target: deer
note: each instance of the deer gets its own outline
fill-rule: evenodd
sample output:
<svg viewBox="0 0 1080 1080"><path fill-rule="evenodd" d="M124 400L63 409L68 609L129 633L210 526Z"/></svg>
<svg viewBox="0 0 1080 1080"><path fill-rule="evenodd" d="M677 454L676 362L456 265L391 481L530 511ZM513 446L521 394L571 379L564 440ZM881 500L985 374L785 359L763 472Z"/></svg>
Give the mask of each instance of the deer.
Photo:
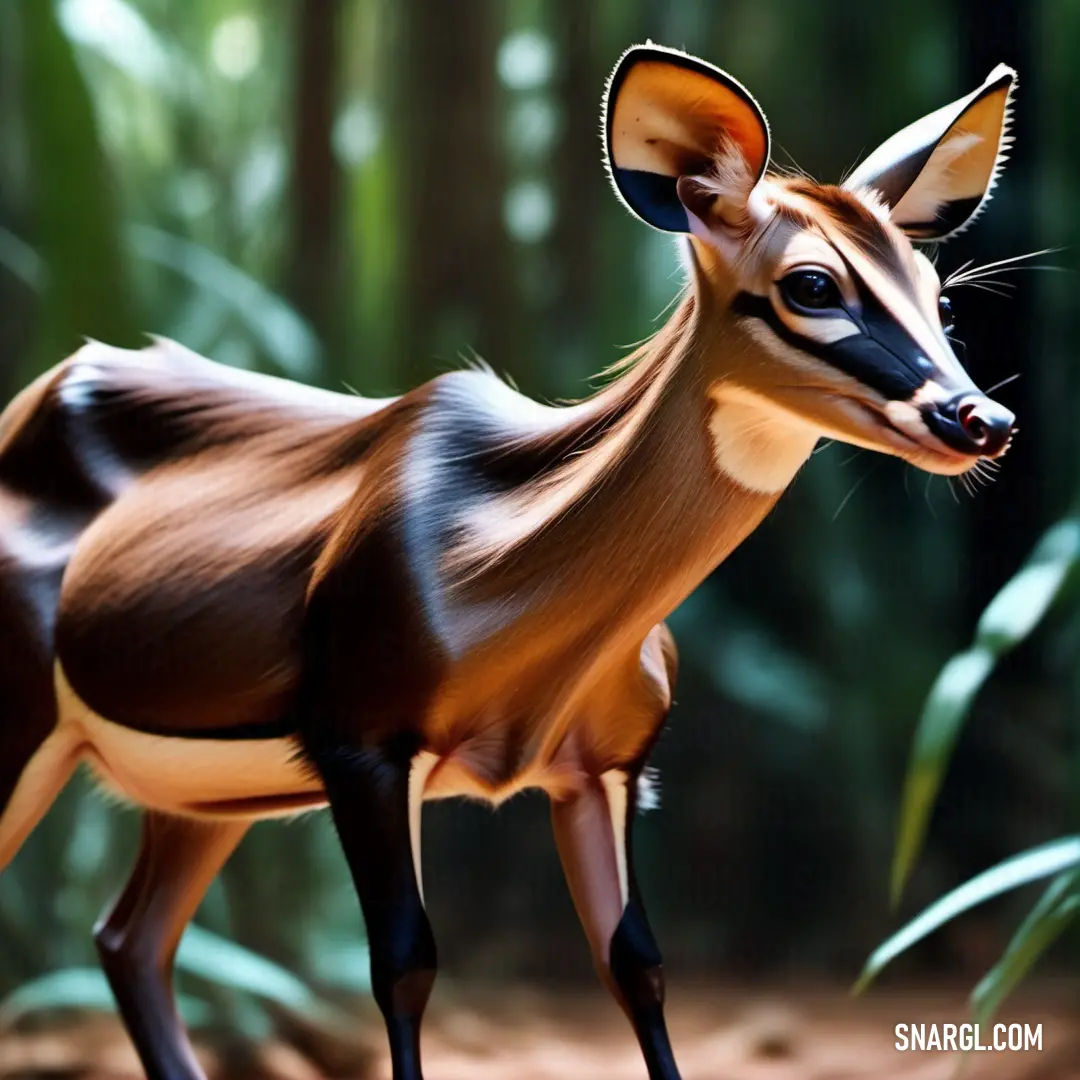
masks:
<svg viewBox="0 0 1080 1080"><path fill-rule="evenodd" d="M947 299L932 261L918 246L960 233L983 211L1006 157L1014 70L999 64L980 87L895 133L836 186L770 168L770 130L759 104L733 76L691 55L651 43L626 50L606 83L601 118L607 171L617 196L636 219L678 238L687 281L667 321L589 396L565 405L537 404L486 369L453 370L395 398L369 399L221 366L161 337L131 351L91 341L16 396L0 419L0 868L7 864L81 762L104 789L142 811L142 838L129 882L95 927L95 942L122 1018L150 1080L202 1080L170 989L174 951L208 886L253 822L329 807L367 926L372 993L385 1021L393 1080L422 1080L419 1032L436 973L436 946L422 890L421 813L425 800L462 796L497 804L528 788L549 795L554 838L597 971L633 1026L650 1080L679 1078L665 1022L663 965L635 877L631 832L646 797L647 761L672 703L678 652L664 620L764 519L823 437L891 455L934 475L961 476L1004 455L1013 437L1014 414L978 389L951 348Z"/></svg>

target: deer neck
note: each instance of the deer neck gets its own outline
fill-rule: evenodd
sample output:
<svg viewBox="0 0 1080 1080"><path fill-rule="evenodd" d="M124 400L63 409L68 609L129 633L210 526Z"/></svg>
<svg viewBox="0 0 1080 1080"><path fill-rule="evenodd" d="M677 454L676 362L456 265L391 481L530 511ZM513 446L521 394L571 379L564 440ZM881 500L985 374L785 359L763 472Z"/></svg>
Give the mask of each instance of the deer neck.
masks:
<svg viewBox="0 0 1080 1080"><path fill-rule="evenodd" d="M663 618L762 521L813 448L814 434L789 426L731 380L709 373L723 370L724 332L704 334L694 297L689 297L623 376L593 399L567 410L562 437L569 452L553 467L472 513L465 544L449 560L456 589L491 606L507 602L557 618L619 623L636 635Z"/></svg>

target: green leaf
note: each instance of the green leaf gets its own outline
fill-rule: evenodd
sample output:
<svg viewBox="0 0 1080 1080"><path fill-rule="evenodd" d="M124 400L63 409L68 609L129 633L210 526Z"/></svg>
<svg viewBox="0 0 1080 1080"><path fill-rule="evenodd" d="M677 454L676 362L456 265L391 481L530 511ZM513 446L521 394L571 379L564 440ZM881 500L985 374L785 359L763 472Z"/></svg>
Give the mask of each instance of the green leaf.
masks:
<svg viewBox="0 0 1080 1080"><path fill-rule="evenodd" d="M241 992L277 1006L288 1012L340 1027L349 1027L349 1020L332 1005L319 997L301 980L277 964L227 939L193 924L188 927L181 941L176 958L177 969L229 990ZM27 1014L38 1010L74 1008L112 1012L116 1006L105 975L97 968L70 968L49 974L20 987L0 1004L0 1029L14 1023ZM193 1027L206 1025L214 1019L214 1011L207 1003L181 994L178 1001L184 1020ZM249 1015L248 1028L253 1030L258 1026Z"/></svg>
<svg viewBox="0 0 1080 1080"><path fill-rule="evenodd" d="M115 1010L114 998L103 972L96 968L69 968L42 976L16 989L0 1005L0 1030L10 1027L29 1014L46 1010L75 1009L111 1012ZM182 1017L189 1026L200 1027L209 1024L213 1018L213 1012L206 1003L182 994L177 1000Z"/></svg>
<svg viewBox="0 0 1080 1080"><path fill-rule="evenodd" d="M245 325L252 338L279 369L294 378L310 380L318 374L321 352L319 342L306 322L290 305L242 270L208 249L159 229L144 225L134 225L128 229L128 241L138 256L182 275L216 302L226 304Z"/></svg>
<svg viewBox="0 0 1080 1080"><path fill-rule="evenodd" d="M41 293L45 290L46 274L45 267L37 252L13 233L0 226L0 266L4 267L34 292Z"/></svg>
<svg viewBox="0 0 1080 1080"><path fill-rule="evenodd" d="M180 969L225 987L246 992L288 1008L302 1011L310 1009L318 1003L318 998L305 983L282 967L242 946L192 923L184 933L176 957L176 966Z"/></svg>
<svg viewBox="0 0 1080 1080"><path fill-rule="evenodd" d="M934 903L875 950L868 960L854 990L858 994L869 984L886 965L913 945L958 915L999 894L1040 879L1080 865L1080 836L1070 836L1055 840L1008 859L976 876Z"/></svg>
<svg viewBox="0 0 1080 1080"><path fill-rule="evenodd" d="M931 813L963 722L973 700L992 670L995 662L994 654L983 648L975 647L952 658L941 671L931 690L919 721L903 791L896 849L891 872L891 896L894 907L898 904L904 887L923 844Z"/></svg>
<svg viewBox="0 0 1080 1080"><path fill-rule="evenodd" d="M351 1028L350 1021L339 1009L316 994L306 983L278 964L232 941L195 924L189 924L177 950L176 968L226 988L247 993L291 1013L338 1028Z"/></svg>
<svg viewBox="0 0 1080 1080"><path fill-rule="evenodd" d="M185 82L178 77L175 47L165 42L133 5L122 0L61 0L57 10L59 21L67 37L81 47L98 54L143 86L177 94ZM192 76L185 70L189 83Z"/></svg>
<svg viewBox="0 0 1080 1080"><path fill-rule="evenodd" d="M1070 518L1058 523L1045 534L1024 566L999 592L987 607L978 623L976 640L999 656L1028 636L1038 624L1059 594L1070 572L1080 557L1080 520Z"/></svg>
<svg viewBox="0 0 1080 1080"><path fill-rule="evenodd" d="M975 1019L982 1024L989 1024L1002 1003L1046 950L1066 928L1080 909L1080 870L1063 872L1053 881L1013 936L1001 958L972 991L971 1001Z"/></svg>
<svg viewBox="0 0 1080 1080"><path fill-rule="evenodd" d="M28 376L76 349L87 335L119 345L137 344L139 331L130 305L131 289L126 276L122 241L111 179L99 138L95 114L71 46L59 28L52 4L38 0L24 0L20 5L26 87L35 89L25 95L29 175L33 176L33 210L36 248L46 269L40 323L42 334Z"/></svg>
<svg viewBox="0 0 1080 1080"><path fill-rule="evenodd" d="M973 646L949 660L933 685L918 724L904 786L890 884L892 903L896 907L923 845L931 814L962 726L976 696L1001 657L1031 633L1055 601L1080 561L1080 520L1072 516L1055 525L1042 538L1023 567L996 595L979 620Z"/></svg>

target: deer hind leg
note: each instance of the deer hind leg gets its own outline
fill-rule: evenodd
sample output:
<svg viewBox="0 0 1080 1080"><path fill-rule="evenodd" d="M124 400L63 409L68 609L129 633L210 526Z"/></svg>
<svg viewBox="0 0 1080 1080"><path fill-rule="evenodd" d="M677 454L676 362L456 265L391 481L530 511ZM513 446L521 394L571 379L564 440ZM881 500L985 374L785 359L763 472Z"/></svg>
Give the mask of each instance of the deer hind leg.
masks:
<svg viewBox="0 0 1080 1080"><path fill-rule="evenodd" d="M12 860L29 834L51 806L69 779L78 761L78 747L76 741L59 732L55 732L30 754L0 763L0 872Z"/></svg>
<svg viewBox="0 0 1080 1080"><path fill-rule="evenodd" d="M4 489L0 485L0 873L5 868L69 780L79 760L82 739L77 731L58 723L51 645L56 602L64 556L55 554L50 566L45 553L31 569L20 568L6 553Z"/></svg>
<svg viewBox="0 0 1080 1080"><path fill-rule="evenodd" d="M0 719L0 873L10 863L32 830L45 814L70 778L79 760L80 741L76 733L55 726L51 708L25 708L25 701L9 697ZM0 681L0 695L5 686Z"/></svg>
<svg viewBox="0 0 1080 1080"><path fill-rule="evenodd" d="M125 1024L150 1080L204 1080L175 1007L171 983L173 960L182 932L198 907L208 887L251 823L245 820L194 820L148 812L144 818L141 843L134 870L123 892L95 927L95 940L104 969Z"/></svg>

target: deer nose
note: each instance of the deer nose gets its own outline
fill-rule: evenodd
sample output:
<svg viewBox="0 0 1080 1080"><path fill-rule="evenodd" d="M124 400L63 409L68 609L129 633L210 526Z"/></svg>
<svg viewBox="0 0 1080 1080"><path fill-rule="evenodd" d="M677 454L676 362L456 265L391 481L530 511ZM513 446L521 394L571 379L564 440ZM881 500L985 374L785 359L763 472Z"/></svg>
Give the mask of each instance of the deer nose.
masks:
<svg viewBox="0 0 1080 1080"><path fill-rule="evenodd" d="M1015 416L1011 411L981 393L963 393L924 412L924 418L931 431L950 447L962 453L993 457L1005 449L1012 433Z"/></svg>

